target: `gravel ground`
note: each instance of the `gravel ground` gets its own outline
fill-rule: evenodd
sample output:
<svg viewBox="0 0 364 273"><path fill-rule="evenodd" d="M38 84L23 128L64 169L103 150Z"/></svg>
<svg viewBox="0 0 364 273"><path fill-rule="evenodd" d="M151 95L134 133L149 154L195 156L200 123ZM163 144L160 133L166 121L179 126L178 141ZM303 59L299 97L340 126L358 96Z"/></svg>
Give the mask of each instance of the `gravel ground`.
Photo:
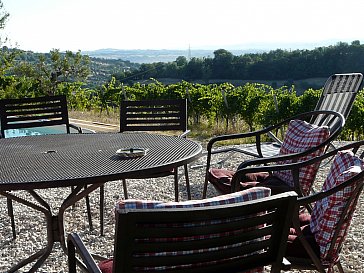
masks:
<svg viewBox="0 0 364 273"><path fill-rule="evenodd" d="M32 209L14 202L15 213L18 236L16 240L12 240L9 217L7 216L6 199L0 195L0 272L7 272L10 266L29 256L46 244L46 230L42 214ZM112 255L113 249L114 221L113 208L118 199L123 197L122 186L119 180L105 184L105 235L100 237L99 228L99 216L98 212L99 190L94 191L90 197L92 207L94 230L90 231L86 215L84 200L79 201L76 206L66 211L65 220L66 232L78 232L90 250L98 254L108 257ZM364 195L362 194L346 241L342 253L342 263L347 272L364 272L364 235L363 231L364 217ZM174 196L173 177L143 180L129 180L128 187L130 198L135 198L172 201ZM63 253L60 246L56 244L51 255L37 272L68 272L67 265L67 258ZM193 199L201 199L205 168L191 168L189 172L191 181L191 188ZM53 211L57 211L57 207L69 193L69 188L38 190L38 193L51 203ZM229 161L225 167L234 169L244 158L236 156ZM180 179L180 200L186 200L184 179ZM319 170L318 181L322 181L325 177L328 167ZM211 185L208 191L208 196L213 196L217 194ZM203 164L207 158L203 157L191 165ZM29 266L23 268L18 272L27 272Z"/></svg>

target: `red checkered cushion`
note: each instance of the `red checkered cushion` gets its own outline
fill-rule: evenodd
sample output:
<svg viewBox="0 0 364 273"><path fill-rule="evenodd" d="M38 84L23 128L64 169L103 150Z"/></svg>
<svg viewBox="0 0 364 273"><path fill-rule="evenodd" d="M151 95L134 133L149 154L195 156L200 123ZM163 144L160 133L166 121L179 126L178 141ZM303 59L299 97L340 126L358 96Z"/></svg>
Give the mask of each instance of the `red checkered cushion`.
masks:
<svg viewBox="0 0 364 273"><path fill-rule="evenodd" d="M230 204L247 201L258 199L270 196L271 192L269 188L260 187L257 187L238 192L218 196L211 198L199 200L192 200L181 202L163 202L159 201L139 200L135 200L131 199L119 201L116 205L116 209L149 209L172 208L179 208L202 207L214 206L219 205ZM112 259L110 259L100 263L99 266L103 273L111 273L112 267ZM263 268L258 268L251 271L246 272L263 272ZM153 255L166 255L162 253L148 253L148 256ZM168 238L168 240L183 240L183 238ZM222 236L225 234L211 234L211 236ZM205 251L216 251L216 249L208 249ZM142 271L148 270L146 268L138 268ZM203 239L202 236L198 236L198 239ZM215 220L213 224L218 224ZM187 238L185 239L189 240L192 238Z"/></svg>
<svg viewBox="0 0 364 273"><path fill-rule="evenodd" d="M282 155L302 152L318 145L327 140L330 135L329 127L325 126L317 126L301 120L292 120L289 124L279 154ZM319 166L319 163L313 165L307 166L301 169L299 175L299 179L303 194L308 195L311 188ZM294 187L293 177L291 171L287 170L282 171L276 171L272 174L285 182L286 182L289 187ZM300 158L300 161L304 161L316 156L321 155L324 151L325 146L324 147L304 157ZM292 161L285 161L280 164L288 164Z"/></svg>
<svg viewBox="0 0 364 273"><path fill-rule="evenodd" d="M316 202L311 217L310 229L315 234L315 238L320 248L321 259L324 260L329 257L330 259L329 263L333 263L337 260L342 244L345 239L350 222L355 209L356 204L352 204L347 212L347 217L345 222L340 227L340 234L335 244L333 253L328 253L331 245L334 232L337 228L338 222L345 206L348 200L352 195L357 185L360 181L357 182L330 196ZM364 170L364 162L359 158L353 155L352 151L344 151L338 153L334 160L329 173L324 183L322 190L325 191L346 181Z"/></svg>

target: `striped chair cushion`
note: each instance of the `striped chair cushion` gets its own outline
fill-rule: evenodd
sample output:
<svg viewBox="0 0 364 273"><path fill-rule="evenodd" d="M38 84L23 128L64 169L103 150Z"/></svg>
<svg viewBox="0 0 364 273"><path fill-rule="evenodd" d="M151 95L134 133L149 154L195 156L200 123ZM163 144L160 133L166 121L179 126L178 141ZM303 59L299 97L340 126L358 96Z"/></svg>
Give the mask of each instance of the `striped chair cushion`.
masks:
<svg viewBox="0 0 364 273"><path fill-rule="evenodd" d="M253 188L242 191L200 200L190 200L182 202L165 202L159 201L139 200L135 200L131 199L119 201L116 205L116 209L143 209L180 208L203 207L207 207L219 205L230 204L247 201L258 199L270 196L271 192L270 188L258 187ZM110 260L103 261L99 263L99 267L103 273L112 273L112 259L108 259ZM263 272L263 267L252 270L245 272ZM175 241L179 241L184 240L183 236L182 238L168 238L168 240ZM162 253L148 253L148 255L166 255ZM138 268L139 270L144 271L148 271L149 268ZM211 236L222 236L225 234L213 234ZM204 251L216 251L216 249L208 249ZM218 224L216 220L212 224ZM197 239L203 239L200 235ZM191 238L186 238L186 240L191 240ZM189 222L185 224L190 225ZM197 226L200 223L196 223ZM203 224L209 224L208 222ZM217 263L218 261L214 262Z"/></svg>
<svg viewBox="0 0 364 273"><path fill-rule="evenodd" d="M279 154L282 155L302 152L318 145L327 140L330 135L329 127L325 126L317 126L301 120L293 120L289 123ZM319 167L319 163L305 167L300 170L299 179L303 195L308 195ZM276 171L272 174L285 182L289 187L294 187L294 183L291 171L287 170L283 170L281 171ZM324 151L325 146L304 157L300 158L301 162L316 156L321 155ZM285 161L280 164L288 164L292 161Z"/></svg>
<svg viewBox="0 0 364 273"><path fill-rule="evenodd" d="M123 200L119 201L116 205L116 209L150 209L173 208L181 208L200 207L204 207L236 203L258 199L270 196L271 190L267 188L263 187L257 187L246 190L218 196L210 198L199 200L191 200L180 202L164 202L160 201L140 200L135 200L131 199Z"/></svg>
<svg viewBox="0 0 364 273"><path fill-rule="evenodd" d="M340 217L347 202L360 181L357 182L336 193L316 202L311 215L310 229L315 234L315 238L320 248L320 254L322 259L325 260L329 255L332 260L328 262L333 262L337 259L342 244L345 239L348 228L350 225L351 219L355 209L356 204L352 204L348 211L346 220L340 227L337 227ZM359 158L353 155L352 151L344 151L338 153L334 160L329 173L325 181L324 182L322 190L325 191L346 181L364 170L364 162ZM340 228L340 234L333 249L333 253L329 253L329 251L334 233L337 228Z"/></svg>

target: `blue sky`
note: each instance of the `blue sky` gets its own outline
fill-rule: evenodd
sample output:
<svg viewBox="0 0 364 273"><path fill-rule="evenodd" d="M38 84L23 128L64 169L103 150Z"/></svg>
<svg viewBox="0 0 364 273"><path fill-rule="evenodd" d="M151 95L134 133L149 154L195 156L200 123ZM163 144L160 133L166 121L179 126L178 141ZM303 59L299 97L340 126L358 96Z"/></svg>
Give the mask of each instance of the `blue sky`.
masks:
<svg viewBox="0 0 364 273"><path fill-rule="evenodd" d="M361 29L364 24L364 1L356 0L232 0L96 0L2 0L5 10L11 14L4 32L13 44L22 49L38 52L48 52L53 49L68 50L93 50L103 48L130 49L188 49L216 49L221 48L230 49L271 48L271 49L287 47L298 48L306 48L313 45L317 46L331 44L341 41L349 43L354 40L364 41L364 33Z"/></svg>

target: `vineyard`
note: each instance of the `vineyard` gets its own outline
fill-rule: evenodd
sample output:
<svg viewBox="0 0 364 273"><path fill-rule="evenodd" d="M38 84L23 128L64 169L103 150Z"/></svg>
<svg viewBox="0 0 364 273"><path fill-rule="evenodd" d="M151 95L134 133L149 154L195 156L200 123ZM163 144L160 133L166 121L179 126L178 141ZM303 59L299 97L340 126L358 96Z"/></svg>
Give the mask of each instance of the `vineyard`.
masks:
<svg viewBox="0 0 364 273"><path fill-rule="evenodd" d="M240 132L244 130L255 130L271 124L299 113L310 111L314 109L322 90L307 89L301 96L296 95L294 86L275 89L268 85L253 83L248 83L243 86L234 86L229 83L204 85L200 84L194 84L184 81L174 84L166 85L154 80L149 84L143 84L137 83L129 86L116 83L115 78L97 90L83 88L81 84L73 83L64 83L58 86L53 94L66 94L70 109L80 111L91 111L97 114L117 115L120 100L166 99L175 98L186 98L188 102L189 125L200 128L207 127L216 133ZM344 140L362 139L363 135L364 105L364 94L362 89L358 95L353 107L351 114L340 137ZM39 96L48 94L17 92L15 97L24 96ZM12 97L4 92L2 97ZM221 128L218 132L217 128Z"/></svg>
<svg viewBox="0 0 364 273"><path fill-rule="evenodd" d="M126 86L120 85L116 86L111 83L98 97L97 102L97 108L101 111L110 111L110 109L116 109L121 99L135 100L150 99L186 98L188 101L189 123L193 125L201 125L202 123L210 127L224 127L220 133L233 132L238 132L243 130L255 130L277 122L296 114L313 110L321 94L321 90L308 89L301 95L297 97L294 86L273 89L271 86L257 83L248 83L243 86L234 86L229 83L204 85L200 84L193 84L183 81L177 84L165 85L155 80L154 83L146 85L138 83L131 86ZM363 135L364 105L364 93L361 89L353 106L351 114L341 135L341 138L346 140L361 139ZM73 107L77 107L76 103Z"/></svg>
<svg viewBox="0 0 364 273"><path fill-rule="evenodd" d="M164 84L152 77L148 84L143 84L139 82L126 84L113 77L105 83L95 86L87 85L87 78L90 74L89 58L78 53L67 52L63 54L56 49L46 56L40 55L38 61L29 63L19 58L19 52L3 49L2 54L3 60L0 72L0 98L17 98L64 94L67 98L70 110L83 111L116 116L118 112L118 107L121 100L165 99L172 98L184 98L188 100L189 125L200 128L207 128L213 134L219 134L252 130L256 130L297 114L313 110L323 90L308 88L298 96L294 85L275 87L265 84L251 82L236 86L228 82L216 84L207 84L193 83L185 80L172 84ZM340 138L344 140L351 140L362 139L364 132L363 124L364 116L364 93L362 89L358 95ZM198 129L201 134L204 130Z"/></svg>

